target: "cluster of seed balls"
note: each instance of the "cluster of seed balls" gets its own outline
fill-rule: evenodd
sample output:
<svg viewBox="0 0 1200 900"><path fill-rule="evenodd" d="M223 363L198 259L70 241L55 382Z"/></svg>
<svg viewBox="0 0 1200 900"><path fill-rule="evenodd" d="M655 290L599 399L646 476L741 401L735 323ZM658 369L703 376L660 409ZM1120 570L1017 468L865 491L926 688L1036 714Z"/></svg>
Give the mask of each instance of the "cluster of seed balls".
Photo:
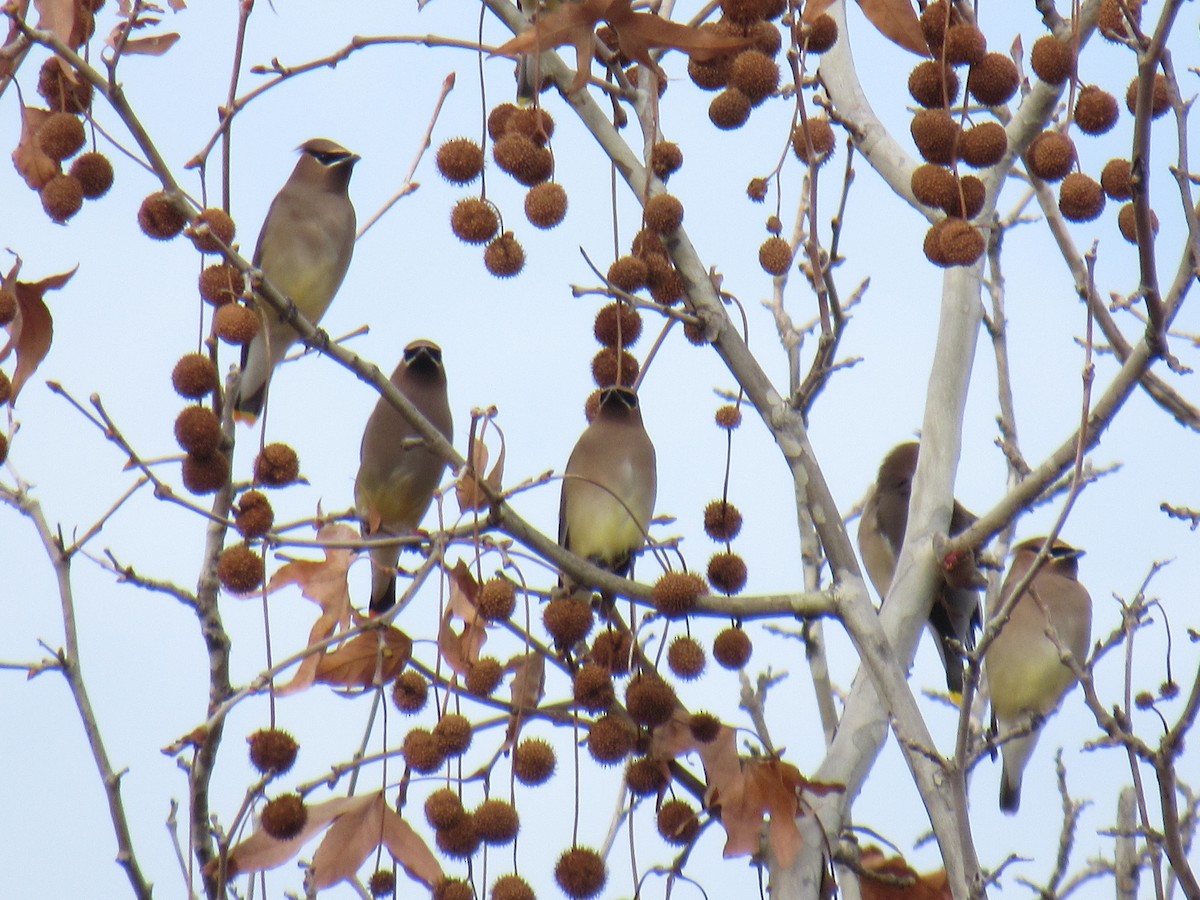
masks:
<svg viewBox="0 0 1200 900"><path fill-rule="evenodd" d="M779 18L789 9L786 0L724 0L721 4L722 16L720 20L701 25L700 29L720 36L745 39L747 46L738 53L709 61L689 60L688 75L700 89L719 92L709 104L709 118L715 126L723 130L738 129L747 122L752 110L777 93L782 75L776 59L782 48L782 32L772 21ZM839 36L836 22L824 13L809 24L785 18L784 23L790 33L792 45L808 53L819 54L831 48Z"/></svg>
<svg viewBox="0 0 1200 900"><path fill-rule="evenodd" d="M91 107L93 92L92 85L67 67L58 56L47 59L40 70L37 89L49 108L26 110L27 121L41 121L36 131L30 135L40 153L37 172L25 172L27 183L38 190L43 208L52 221L64 224L80 211L84 199L98 199L107 193L113 182L113 169L109 160L97 151L81 152L87 141L83 118ZM73 158L68 171L62 171L63 163Z"/></svg>
<svg viewBox="0 0 1200 900"><path fill-rule="evenodd" d="M526 216L532 225L542 229L554 228L564 219L567 208L567 195L562 185L551 180L554 173L554 156L548 145L554 130L554 119L541 108L520 109L509 102L493 108L487 122L495 164L528 189L524 205ZM472 244L485 244L484 263L489 272L497 277L513 277L523 269L525 260L524 250L510 229L502 231L502 220L495 204L484 196L464 198L456 203L451 212L451 230L459 239ZM454 184L467 185L480 178L484 165L484 151L475 140L462 137L445 142L437 151L436 164L442 176Z"/></svg>

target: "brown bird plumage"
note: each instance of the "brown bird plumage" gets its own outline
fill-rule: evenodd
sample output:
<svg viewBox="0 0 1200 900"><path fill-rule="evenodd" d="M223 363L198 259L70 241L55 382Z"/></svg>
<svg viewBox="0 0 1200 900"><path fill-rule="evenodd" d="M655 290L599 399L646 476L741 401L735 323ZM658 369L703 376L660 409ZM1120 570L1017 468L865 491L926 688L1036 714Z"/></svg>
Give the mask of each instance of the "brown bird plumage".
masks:
<svg viewBox="0 0 1200 900"><path fill-rule="evenodd" d="M426 513L447 462L420 441L417 432L402 415L381 397L367 422L361 444L360 465L355 484L355 503L365 537L403 536L415 530ZM453 440L453 423L447 395L447 382L440 348L430 341L418 340L409 344L390 380L449 442ZM396 602L396 567L400 551L399 545L374 547L371 552L373 570L370 609L375 615L389 610Z"/></svg>
<svg viewBox="0 0 1200 900"><path fill-rule="evenodd" d="M330 140L317 138L300 145L301 156L288 180L272 202L260 232L253 262L269 283L294 303L300 312L315 326L325 314L346 275L354 247L356 219L348 194L348 184L358 156ZM237 419L253 422L261 413L271 374L299 335L271 309L263 310L265 328L243 349L241 381L234 409Z"/></svg>
<svg viewBox="0 0 1200 900"><path fill-rule="evenodd" d="M647 527L652 517L656 495L656 461L654 447L644 427L636 394L626 388L612 387L602 391L596 416L579 438L568 460L560 501L559 544L565 548L619 575L628 574L633 554L643 546Z"/></svg>
<svg viewBox="0 0 1200 900"><path fill-rule="evenodd" d="M1091 598L1078 579L1078 559L1083 553L1062 541L1055 541L1048 557L1014 607L1010 617L984 655L983 667L991 698L994 722L1004 734L1033 720L1034 731L1004 743L1001 748L1003 760L999 805L1007 813L1014 813L1019 809L1022 774L1035 746L1042 721L1051 714L1076 681L1073 672L1061 662L1059 651L1045 632L1051 627L1060 641L1082 665L1086 658L1091 638ZM996 607L989 610L989 616L1004 604L1029 570L1046 538L1033 538L1017 546Z"/></svg>
<svg viewBox="0 0 1200 900"><path fill-rule="evenodd" d="M905 536L912 483L920 448L918 442L908 442L893 448L882 462L876 480L864 505L857 534L858 544L869 577L882 601L890 589L898 556ZM929 616L929 624L938 639L938 648L945 668L947 689L954 695L962 694L964 673L963 657L954 642L970 649L974 644L974 634L980 623L979 598L976 590L942 585L935 598ZM953 536L966 530L977 518L955 501L952 509L949 534Z"/></svg>

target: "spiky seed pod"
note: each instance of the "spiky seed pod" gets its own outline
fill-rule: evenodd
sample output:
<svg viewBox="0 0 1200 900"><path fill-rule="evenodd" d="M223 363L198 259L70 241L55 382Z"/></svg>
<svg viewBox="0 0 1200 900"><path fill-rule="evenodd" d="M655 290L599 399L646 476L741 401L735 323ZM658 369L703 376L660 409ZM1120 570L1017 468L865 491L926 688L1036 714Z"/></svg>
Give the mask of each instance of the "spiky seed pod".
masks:
<svg viewBox="0 0 1200 900"><path fill-rule="evenodd" d="M544 783L552 777L556 767L556 755L551 745L542 738L526 738L517 745L513 755L513 773L517 780L528 786L536 786Z"/></svg>
<svg viewBox="0 0 1200 900"><path fill-rule="evenodd" d="M689 723L690 729L694 738L703 743L709 743L717 737L721 727L721 721L714 715L707 712L692 713Z"/></svg>
<svg viewBox="0 0 1200 900"><path fill-rule="evenodd" d="M457 792L453 788L443 787L431 793L427 798L424 804L424 815L429 825L438 831L451 828L460 823L466 815L466 811Z"/></svg>
<svg viewBox="0 0 1200 900"><path fill-rule="evenodd" d="M778 64L769 56L756 49L746 49L737 54L731 65L729 76L729 84L744 94L750 101L752 106L758 106L778 89L780 80L780 70Z"/></svg>
<svg viewBox="0 0 1200 900"><path fill-rule="evenodd" d="M556 182L547 181L535 185L527 192L524 204L525 213L528 221L536 227L544 230L555 227L563 221L568 208L568 196L562 185Z"/></svg>
<svg viewBox="0 0 1200 900"><path fill-rule="evenodd" d="M631 793L637 796L647 796L653 794L659 794L664 791L670 780L665 764L660 760L645 756L632 759L626 767L625 779Z"/></svg>
<svg viewBox="0 0 1200 900"><path fill-rule="evenodd" d="M744 125L748 119L753 106L749 98L737 88L727 87L710 102L709 109L709 117L714 126L722 130L735 130Z"/></svg>
<svg viewBox="0 0 1200 900"><path fill-rule="evenodd" d="M444 761L444 756L438 741L429 730L421 728L414 728L407 733L402 743L401 752L406 763L413 771L423 774L429 774L439 769Z"/></svg>
<svg viewBox="0 0 1200 900"><path fill-rule="evenodd" d="M646 263L641 259L633 255L621 256L611 264L607 273L607 280L618 289L629 293L633 293L645 286L648 272Z"/></svg>
<svg viewBox="0 0 1200 900"><path fill-rule="evenodd" d="M0 369L0 407L7 405L10 401L12 397L12 387L10 377Z"/></svg>
<svg viewBox="0 0 1200 900"><path fill-rule="evenodd" d="M573 847L560 856L555 867L555 878L560 888L570 900L587 900L600 894L606 884L607 872L603 858L593 850L581 847Z"/></svg>
<svg viewBox="0 0 1200 900"><path fill-rule="evenodd" d="M72 162L69 172L70 176L75 178L80 183L82 195L86 199L97 199L106 194L113 184L114 174L111 162L101 152L91 151L82 154Z"/></svg>
<svg viewBox="0 0 1200 900"><path fill-rule="evenodd" d="M199 276L198 287L201 298L213 306L222 306L232 302L242 295L244 283L241 272L234 266L227 263L219 263L204 268Z"/></svg>
<svg viewBox="0 0 1200 900"><path fill-rule="evenodd" d="M1062 40L1049 34L1041 37L1035 42L1030 55L1030 64L1038 78L1047 84L1058 85L1063 83L1075 73L1075 48L1070 40Z"/></svg>
<svg viewBox="0 0 1200 900"><path fill-rule="evenodd" d="M255 490L242 493L235 511L235 528L244 539L249 540L261 537L269 531L274 523L274 514L272 506L265 494Z"/></svg>
<svg viewBox="0 0 1200 900"><path fill-rule="evenodd" d="M481 175L484 164L484 152L477 142L467 137L457 137L447 141L440 146L436 155L436 165L441 175L453 184L469 184Z"/></svg>
<svg viewBox="0 0 1200 900"><path fill-rule="evenodd" d="M1129 200L1132 196L1132 168L1129 160L1116 158L1108 160L1101 173L1100 183L1107 196L1114 200Z"/></svg>
<svg viewBox="0 0 1200 900"><path fill-rule="evenodd" d="M1085 174L1074 172L1067 175L1060 186L1059 207L1065 218L1071 221L1079 222L1092 221L1100 215L1105 205L1105 195L1099 183Z"/></svg>
<svg viewBox="0 0 1200 900"><path fill-rule="evenodd" d="M949 265L949 261L941 246L940 238L949 222L949 219L943 219L932 226L928 229L923 241L923 248L926 258L932 263L940 267L945 267Z"/></svg>
<svg viewBox="0 0 1200 900"><path fill-rule="evenodd" d="M1065 177L1075 166L1077 155L1073 141L1066 135L1053 131L1044 131L1031 142L1026 155L1026 163L1031 173L1037 177L1049 182L1056 182Z"/></svg>
<svg viewBox="0 0 1200 900"><path fill-rule="evenodd" d="M585 402L584 412L586 421L590 424L595 418L599 410L599 402L602 391L598 388L591 392Z"/></svg>
<svg viewBox="0 0 1200 900"><path fill-rule="evenodd" d="M920 18L920 24L927 43L934 56L940 56L942 47L944 43L946 31L958 18L951 5L947 0L937 0L927 5Z"/></svg>
<svg viewBox="0 0 1200 900"><path fill-rule="evenodd" d="M959 88L959 79L954 70L938 61L927 60L916 65L909 75L908 88L911 96L921 107L937 109L946 108L957 100Z"/></svg>
<svg viewBox="0 0 1200 900"><path fill-rule="evenodd" d="M814 54L821 54L831 49L838 39L839 33L836 21L828 13L823 13L816 18L804 32L803 45L807 52Z"/></svg>
<svg viewBox="0 0 1200 900"><path fill-rule="evenodd" d="M166 192L160 191L148 195L142 202L137 215L139 226L146 235L157 240L168 240L178 235L188 222L184 213L171 199Z"/></svg>
<svg viewBox="0 0 1200 900"><path fill-rule="evenodd" d="M742 421L742 416L739 406L732 404L728 404L720 407L716 410L714 417L716 425L724 430L731 431L737 429L740 425Z"/></svg>
<svg viewBox="0 0 1200 900"><path fill-rule="evenodd" d="M952 201L957 196L957 180L947 167L926 163L919 166L914 170L910 180L910 187L917 200L924 205L936 208L940 208Z"/></svg>
<svg viewBox="0 0 1200 900"><path fill-rule="evenodd" d="M689 636L681 635L673 640L668 649L668 665L674 674L685 681L689 681L699 677L703 673L706 663L706 655L704 649L696 640Z"/></svg>
<svg viewBox="0 0 1200 900"><path fill-rule="evenodd" d="M632 750L636 739L636 734L632 725L622 717L612 714L605 714L591 724L587 740L589 753L596 762L608 766L622 762Z"/></svg>
<svg viewBox="0 0 1200 900"><path fill-rule="evenodd" d="M65 71L65 62L58 57L52 56L43 63L39 73L37 91L45 100L50 109L57 112L82 113L90 108L94 89L89 81L76 74L74 80Z"/></svg>
<svg viewBox="0 0 1200 900"><path fill-rule="evenodd" d="M701 61L695 58L689 58L687 69L689 77L696 86L703 90L710 91L716 91L726 87L731 60L728 56L723 56L716 59L705 61ZM700 32L719 31L715 23L707 22L699 27Z"/></svg>
<svg viewBox="0 0 1200 900"><path fill-rule="evenodd" d="M443 754L447 758L456 758L465 753L472 743L473 730L471 724L464 716L456 713L448 713L440 718L433 730L433 734L436 739Z"/></svg>
<svg viewBox="0 0 1200 900"><path fill-rule="evenodd" d="M733 540L741 530L743 520L740 512L736 506L724 500L716 499L707 504L704 511L704 529L707 535L715 541L726 542Z"/></svg>
<svg viewBox="0 0 1200 900"><path fill-rule="evenodd" d="M248 344L257 335L260 328L260 319L256 312L249 307L240 303L228 303L217 308L213 318L212 326L214 334L223 342L237 346Z"/></svg>
<svg viewBox="0 0 1200 900"><path fill-rule="evenodd" d="M687 845L695 839L699 832L699 823L697 811L683 800L669 800L660 807L657 818L658 833L667 843L679 846Z"/></svg>
<svg viewBox="0 0 1200 900"><path fill-rule="evenodd" d="M651 296L654 301L665 306L675 305L682 300L686 291L686 286L681 275L675 267L661 258L652 257L647 260L648 268L648 284Z"/></svg>
<svg viewBox="0 0 1200 900"><path fill-rule="evenodd" d="M488 697L497 689L503 677L503 668L499 661L492 657L483 657L473 664L468 671L465 682L467 692L478 697Z"/></svg>
<svg viewBox="0 0 1200 900"><path fill-rule="evenodd" d="M396 882L395 875L391 870L379 869L374 872L369 879L368 888L372 897L389 897L395 894Z"/></svg>
<svg viewBox="0 0 1200 900"><path fill-rule="evenodd" d="M669 256L667 249L661 237L653 231L647 228L642 228L635 236L631 244L631 253L647 262L652 256L667 261Z"/></svg>
<svg viewBox="0 0 1200 900"><path fill-rule="evenodd" d="M536 900L536 895L526 880L515 874L508 874L497 879L493 885L491 893L491 900Z"/></svg>
<svg viewBox="0 0 1200 900"><path fill-rule="evenodd" d="M605 668L595 663L588 663L578 669L573 676L573 696L575 705L589 713L607 712L615 701L615 693L610 672Z"/></svg>
<svg viewBox="0 0 1200 900"><path fill-rule="evenodd" d="M174 426L174 433L178 444L185 452L200 456L206 456L215 452L219 446L222 438L221 424L215 413L202 405L192 405L183 409L177 416Z"/></svg>
<svg viewBox="0 0 1200 900"><path fill-rule="evenodd" d="M473 813L476 831L484 843L490 846L502 846L513 843L519 830L519 818L516 810L511 803L497 799L488 799L479 805Z"/></svg>
<svg viewBox="0 0 1200 900"><path fill-rule="evenodd" d="M630 347L636 344L642 332L643 321L637 309L625 303L615 301L606 305L598 312L594 322L593 332L596 339L603 347Z"/></svg>
<svg viewBox="0 0 1200 900"><path fill-rule="evenodd" d="M527 137L540 147L546 145L554 133L555 123L550 113L541 107L534 107L522 108L518 107L506 120L506 133L516 133Z"/></svg>
<svg viewBox="0 0 1200 900"><path fill-rule="evenodd" d="M285 794L270 800L263 808L260 819L262 830L277 840L288 840L300 834L307 822L308 814L303 800L298 794Z"/></svg>
<svg viewBox="0 0 1200 900"><path fill-rule="evenodd" d="M616 630L606 630L597 635L587 656L588 660L603 668L615 676L621 676L629 673L632 639L628 632Z"/></svg>
<svg viewBox="0 0 1200 900"><path fill-rule="evenodd" d="M432 900L475 900L475 893L470 883L461 879L443 878L433 887Z"/></svg>
<svg viewBox="0 0 1200 900"><path fill-rule="evenodd" d="M746 37L752 41L752 47L760 52L773 59L777 56L782 47L782 36L778 27L766 20L755 24L746 30Z"/></svg>
<svg viewBox="0 0 1200 900"><path fill-rule="evenodd" d="M635 723L653 729L669 720L678 703L675 692L668 683L656 674L643 672L633 677L626 689L625 699L627 711Z"/></svg>
<svg viewBox="0 0 1200 900"><path fill-rule="evenodd" d="M538 148L530 138L522 134L506 132L503 136L496 140L493 146L493 157L498 166L507 173L515 176L517 172L523 170L532 164L532 159Z"/></svg>
<svg viewBox="0 0 1200 900"><path fill-rule="evenodd" d="M516 604L516 589L512 582L502 577L495 577L482 582L477 600L477 609L480 615L485 621L494 622L507 620L513 614Z"/></svg>
<svg viewBox="0 0 1200 900"><path fill-rule="evenodd" d="M219 208L206 208L200 212L194 224L188 232L194 246L203 253L218 253L221 249L219 242L231 247L236 231L235 223L227 212Z"/></svg>
<svg viewBox="0 0 1200 900"><path fill-rule="evenodd" d="M996 122L987 120L964 131L959 142L959 159L970 167L978 169L991 167L999 162L1007 151L1007 135L1003 126Z"/></svg>
<svg viewBox="0 0 1200 900"><path fill-rule="evenodd" d="M659 141L654 144L651 153L650 166L655 175L665 182L669 179L670 175L679 170L683 163L683 154L677 143L666 141Z"/></svg>
<svg viewBox="0 0 1200 900"><path fill-rule="evenodd" d="M1121 0L1103 0L1098 13L1096 24L1103 37L1112 42L1119 43L1129 39L1128 23L1122 8ZM1129 10L1135 23L1140 27L1142 0L1125 0L1124 6Z"/></svg>
<svg viewBox="0 0 1200 900"><path fill-rule="evenodd" d="M1151 118L1156 119L1165 114L1170 108L1170 99L1165 75L1158 73L1154 78L1151 108ZM1130 83L1126 93L1126 106L1130 113L1136 115L1136 104L1138 88L1138 78L1135 77Z"/></svg>
<svg viewBox="0 0 1200 900"><path fill-rule="evenodd" d="M288 732L274 728L257 730L248 739L250 760L255 769L263 774L270 774L276 776L286 774L293 766L297 756L299 747L296 741Z"/></svg>
<svg viewBox="0 0 1200 900"><path fill-rule="evenodd" d="M484 255L485 266L492 275L499 278L506 278L515 276L523 269L525 261L525 255L522 247L511 231L507 231L487 244Z"/></svg>
<svg viewBox="0 0 1200 900"><path fill-rule="evenodd" d="M715 590L731 596L741 592L744 588L747 580L747 567L740 555L732 552L721 552L713 555L709 562L707 570L708 580Z"/></svg>
<svg viewBox="0 0 1200 900"><path fill-rule="evenodd" d="M982 181L973 175L965 175L956 182L955 189L949 200L942 208L949 216L967 219L972 219L982 210L986 197L986 189Z"/></svg>
<svg viewBox="0 0 1200 900"><path fill-rule="evenodd" d="M473 815L465 814L455 825L445 829L441 829L436 832L435 841L437 846L444 854L453 859L469 859L479 848L482 842L476 830ZM473 897L470 892L465 897ZM467 891L471 889L468 884Z"/></svg>
<svg viewBox="0 0 1200 900"><path fill-rule="evenodd" d="M726 20L739 26L746 27L764 19L766 12L766 0L721 0L721 7Z"/></svg>
<svg viewBox="0 0 1200 900"><path fill-rule="evenodd" d="M563 650L569 649L588 635L593 625L593 616L588 600L572 597L559 597L552 600L547 604L543 613L543 623L558 649Z"/></svg>
<svg viewBox="0 0 1200 900"><path fill-rule="evenodd" d="M412 715L422 710L427 702L428 694L428 682L418 672L411 670L406 670L399 675L393 685L392 697L397 709L404 714Z"/></svg>
<svg viewBox="0 0 1200 900"><path fill-rule="evenodd" d="M42 152L56 162L60 162L76 154L86 142L86 134L82 123L78 116L65 112L55 112L47 118L37 132L37 143Z"/></svg>
<svg viewBox="0 0 1200 900"><path fill-rule="evenodd" d="M236 595L244 595L252 593L262 585L265 575L265 566L263 558L243 542L225 548L218 557L217 576L222 586L228 591Z"/></svg>
<svg viewBox="0 0 1200 900"><path fill-rule="evenodd" d="M652 597L656 609L664 616L669 619L683 618L693 609L697 600L707 592L703 582L695 573L669 571L660 576L653 588Z"/></svg>
<svg viewBox="0 0 1200 900"><path fill-rule="evenodd" d="M1074 120L1079 129L1089 135L1098 135L1106 133L1114 127L1119 117L1119 108L1115 97L1095 85L1087 85L1080 90L1074 112Z"/></svg>
<svg viewBox="0 0 1200 900"><path fill-rule="evenodd" d="M15 294L10 290L6 288L0 287L0 327L6 326L14 320L18 308Z"/></svg>
<svg viewBox="0 0 1200 900"><path fill-rule="evenodd" d="M493 204L479 198L469 197L458 201L452 209L450 219L451 229L454 235L466 243L477 244L487 243L494 237L499 229L500 221Z"/></svg>
<svg viewBox="0 0 1200 900"><path fill-rule="evenodd" d="M1123 237L1131 244L1137 244L1135 203L1130 202L1123 205L1118 214L1118 227ZM1151 209L1150 213L1152 233L1157 235L1159 227L1159 222L1156 214Z"/></svg>
<svg viewBox="0 0 1200 900"><path fill-rule="evenodd" d="M230 461L225 454L219 452L205 457L190 455L185 455L182 464L181 475L184 486L189 492L199 495L214 493L225 485L228 481L231 469Z"/></svg>
<svg viewBox="0 0 1200 900"><path fill-rule="evenodd" d="M777 236L773 236L765 240L760 246L758 254L760 265L768 274L777 277L782 276L789 271L793 258L792 249L787 240Z"/></svg>
<svg viewBox="0 0 1200 900"><path fill-rule="evenodd" d="M760 203L764 201L768 190L768 183L766 179L755 177L749 182L747 188L747 195L753 202Z"/></svg>
<svg viewBox="0 0 1200 900"><path fill-rule="evenodd" d="M715 660L725 669L736 670L743 668L751 657L753 648L750 638L741 628L729 627L720 632L714 640L712 653Z"/></svg>
<svg viewBox="0 0 1200 900"><path fill-rule="evenodd" d="M972 265L982 256L986 249L986 242L980 231L962 218L947 218L943 230L938 234L939 254L946 261L940 264L945 267Z"/></svg>
<svg viewBox="0 0 1200 900"><path fill-rule="evenodd" d="M782 230L782 222L780 218L774 214L768 217L765 225L766 229L770 234L778 236Z"/></svg>
<svg viewBox="0 0 1200 900"><path fill-rule="evenodd" d="M954 159L958 140L961 130L959 123L944 110L919 110L914 116L910 128L911 134L921 156L928 162L945 165L949 165Z"/></svg>
<svg viewBox="0 0 1200 900"><path fill-rule="evenodd" d="M40 192L40 199L44 210L50 219L62 225L80 211L83 200L82 186L77 179L69 175L58 174L43 186Z"/></svg>
<svg viewBox="0 0 1200 900"><path fill-rule="evenodd" d="M828 118L815 116L807 118L807 129L804 123L798 124L791 136L792 149L797 158L802 162L820 167L831 157L836 145L836 137ZM809 142L812 148L812 156L809 155ZM805 135L806 129L808 138L806 143Z"/></svg>
<svg viewBox="0 0 1200 900"><path fill-rule="evenodd" d="M630 386L636 381L640 368L636 358L626 351L611 347L604 347L596 354L592 362L592 375L597 386L601 388L617 385Z"/></svg>
<svg viewBox="0 0 1200 900"><path fill-rule="evenodd" d="M502 103L493 108L489 114L487 124L488 133L492 141L498 141L506 132L509 119L513 113L518 111L518 107L511 103Z"/></svg>
<svg viewBox="0 0 1200 900"><path fill-rule="evenodd" d="M952 24L945 32L943 44L943 57L948 65L954 66L965 65L975 66L982 62L987 52L987 41L983 33L977 26L968 23Z"/></svg>
<svg viewBox="0 0 1200 900"><path fill-rule="evenodd" d="M972 66L969 72L967 86L969 93L984 106L998 106L1008 102L1016 93L1021 77L1013 60L1001 53L989 53L978 63Z"/></svg>
<svg viewBox="0 0 1200 900"><path fill-rule="evenodd" d="M3 464L6 460L9 447L8 437L0 432L0 464Z"/></svg>
<svg viewBox="0 0 1200 900"><path fill-rule="evenodd" d="M255 482L270 487L283 487L294 483L299 479L300 467L297 452L286 443L276 442L265 446L255 458L253 469Z"/></svg>

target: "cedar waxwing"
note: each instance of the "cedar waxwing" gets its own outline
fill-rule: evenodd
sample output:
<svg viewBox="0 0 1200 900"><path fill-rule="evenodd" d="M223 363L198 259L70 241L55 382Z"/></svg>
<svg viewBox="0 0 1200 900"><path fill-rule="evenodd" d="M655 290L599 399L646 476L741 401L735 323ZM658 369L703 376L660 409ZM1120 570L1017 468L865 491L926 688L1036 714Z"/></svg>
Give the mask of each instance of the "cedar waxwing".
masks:
<svg viewBox="0 0 1200 900"><path fill-rule="evenodd" d="M300 145L301 156L289 178L272 203L263 224L252 262L274 288L290 299L314 326L322 319L347 272L355 242L356 216L348 195L348 185L354 165L360 157L330 140L317 138ZM264 311L265 326L243 350L241 380L234 409L237 419L253 423L261 412L270 375L299 335L270 308Z"/></svg>
<svg viewBox="0 0 1200 900"><path fill-rule="evenodd" d="M418 433L399 412L381 397L367 422L362 439L359 470L355 481L355 504L365 537L402 536L416 530L428 509L447 462L420 441ZM430 423L451 442L453 438L453 423L447 395L447 384L440 347L429 341L417 339L404 348L403 358L390 378L394 386L405 395ZM390 609L396 602L396 569L401 547L396 545L371 548L373 572L370 611L378 615Z"/></svg>
<svg viewBox="0 0 1200 900"><path fill-rule="evenodd" d="M917 465L920 443L908 442L893 448L881 464L876 481L865 502L859 524L857 540L868 575L882 601L890 589L898 556L905 536L912 481ZM980 623L979 600L977 590L953 587L947 584L939 589L929 615L929 624L938 639L938 648L945 668L947 689L955 696L962 694L964 670L962 653L952 645L956 642L969 649L974 646L974 634ZM948 535L954 536L969 527L977 518L954 501Z"/></svg>
<svg viewBox="0 0 1200 900"><path fill-rule="evenodd" d="M560 502L559 542L561 546L601 567L623 576L629 572L633 554L643 546L656 499L656 461L654 447L643 425L637 395L626 387L609 387L601 392L597 413L575 445L566 467Z"/></svg>
<svg viewBox="0 0 1200 900"><path fill-rule="evenodd" d="M1066 692L1077 682L1074 673L1061 661L1059 651L1045 632L1050 628L1081 665L1086 660L1091 636L1091 600L1087 591L1077 580L1080 551L1057 539L1044 563L1014 607L1010 617L984 655L983 668L990 693L994 722L1006 733L1033 720L1034 729L1025 735L1006 742L1000 747L1003 759L999 806L1010 815L1019 809L1022 772L1037 742L1042 721L1053 712ZM1005 603L1029 569L1046 538L1034 538L1017 545L995 609L989 610L989 615Z"/></svg>

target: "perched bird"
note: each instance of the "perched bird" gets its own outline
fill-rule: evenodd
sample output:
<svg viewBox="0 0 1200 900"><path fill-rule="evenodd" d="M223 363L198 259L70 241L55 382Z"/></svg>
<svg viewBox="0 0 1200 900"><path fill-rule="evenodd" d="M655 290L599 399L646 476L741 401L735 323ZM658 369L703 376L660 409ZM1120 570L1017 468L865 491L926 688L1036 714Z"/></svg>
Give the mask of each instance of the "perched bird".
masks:
<svg viewBox="0 0 1200 900"><path fill-rule="evenodd" d="M1033 720L1033 730L1000 746L1003 759L999 806L1010 815L1019 809L1022 773L1038 739L1041 724L1076 682L1075 674L1061 661L1059 651L1045 632L1051 627L1059 640L1081 664L1086 658L1091 637L1091 598L1078 579L1078 559L1084 552L1056 539L1048 557L1014 607L1010 617L984 655L983 667L991 698L994 729L997 723L1006 733ZM1004 604L1028 572L1046 538L1034 538L1018 545L995 608L989 610L989 616Z"/></svg>
<svg viewBox="0 0 1200 900"><path fill-rule="evenodd" d="M618 575L627 575L633 554L643 546L647 527L652 517L656 494L656 460L654 447L643 425L637 395L626 387L609 387L601 392L597 413L575 445L566 467L560 502L559 545Z"/></svg>
<svg viewBox="0 0 1200 900"><path fill-rule="evenodd" d="M348 185L354 165L360 157L328 139L314 138L300 145L301 156L287 182L273 200L263 224L252 262L272 286L289 298L314 326L321 320L346 275L355 242L356 216L348 195ZM235 405L235 417L253 423L261 413L270 376L299 335L272 310L265 311L265 326L243 350L241 380Z"/></svg>
<svg viewBox="0 0 1200 900"><path fill-rule="evenodd" d="M422 442L417 430L396 410L381 397L367 422L362 439L359 470L355 481L355 504L365 537L402 536L415 530L426 513L447 462ZM447 395L447 383L440 347L428 340L416 340L405 347L402 358L390 380L449 442L453 439L453 423ZM396 567L400 552L399 545L372 547L371 554L373 570L370 609L375 615L385 612L396 603Z"/></svg>
<svg viewBox="0 0 1200 900"><path fill-rule="evenodd" d="M919 445L916 441L894 447L882 462L876 480L864 505L856 539L869 577L882 601L890 589L906 529L912 482L918 461ZM977 590L943 584L935 597L929 616L929 625L938 640L938 647L946 673L947 690L956 697L963 691L964 667L961 651L955 647L955 642L970 650L974 645L974 635L980 624L980 604ZM970 526L977 518L955 501L951 515L949 535L954 536Z"/></svg>

